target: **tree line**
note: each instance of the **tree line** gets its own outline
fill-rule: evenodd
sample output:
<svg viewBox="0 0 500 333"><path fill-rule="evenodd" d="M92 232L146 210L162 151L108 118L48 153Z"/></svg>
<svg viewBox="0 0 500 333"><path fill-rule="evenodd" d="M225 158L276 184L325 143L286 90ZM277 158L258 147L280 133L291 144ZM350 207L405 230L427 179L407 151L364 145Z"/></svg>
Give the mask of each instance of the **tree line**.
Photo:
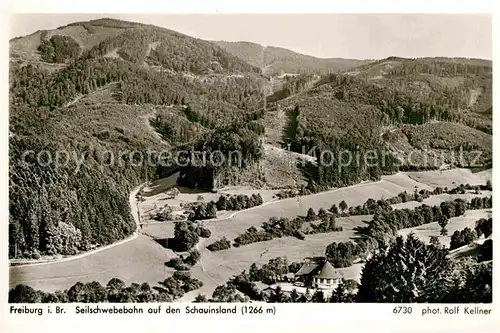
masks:
<svg viewBox="0 0 500 333"><path fill-rule="evenodd" d="M161 282L159 287L156 286L152 287L146 282L141 284L135 283L131 283L128 287L123 281L118 278L113 278L104 286L96 281L86 283L78 282L68 289L63 291L58 290L52 293L36 290L29 286L20 284L9 290L8 299L9 303L100 303L104 302L117 303L138 303L161 302L171 302L183 296L186 293L198 289L203 286L203 282L193 277L187 272L174 272L174 274Z"/></svg>
<svg viewBox="0 0 500 333"><path fill-rule="evenodd" d="M253 109L262 99L259 80L247 77L231 80L216 80L209 85L189 78L179 73L164 74L146 69L138 65L131 63L109 58L80 57L69 61L68 66L54 73L50 73L41 66L30 64L23 66L12 64L10 68L10 101L15 105L21 105L26 104L32 107L43 106L53 108L61 106L67 103L79 94L86 95L109 83L116 82L122 82L122 97L118 102L129 104L143 104L168 105L184 103L190 103L197 109L217 109L217 105L225 105L225 110ZM228 104L216 104L221 100Z"/></svg>
<svg viewBox="0 0 500 333"><path fill-rule="evenodd" d="M258 193L250 196L241 194L237 195L230 195L222 194L217 201L211 201L207 203L203 202L195 205L193 209L188 216L188 220L192 221L210 219L217 218L216 211L238 211L258 206L262 204L263 200L261 195Z"/></svg>
<svg viewBox="0 0 500 333"><path fill-rule="evenodd" d="M379 246L384 246L388 240L396 236L398 230L405 228L410 228L434 222L438 222L445 231L447 222L450 218L463 215L466 210L473 209L492 208L492 197L485 197L481 198L474 198L470 203L462 199L457 199L453 201L446 201L437 206L432 207L424 204L412 210L408 209L399 209L388 212L379 212L375 213L371 222L365 227L356 227L356 232L360 237L357 241L365 241L372 238Z"/></svg>
<svg viewBox="0 0 500 333"><path fill-rule="evenodd" d="M491 197L485 197L476 199L477 205L468 203L461 199L443 202L438 206L431 207L424 204L412 210L408 209L399 209L393 210L389 205L389 209L377 209L372 220L367 226L354 228L358 236L354 242L334 242L328 245L325 251L325 257L335 267L350 267L356 259L361 258L375 250L382 248L392 241L397 235L397 230L414 227L424 224L435 222L441 223L452 217L463 215L467 209L476 209L491 208L492 204ZM278 229L271 223L264 223L262 232L253 227L249 228L246 232L235 239L235 245L240 246L254 242L271 240L275 237L293 236L304 239L296 234L298 229L294 228L287 232L286 223L284 228L282 223ZM313 233L318 232L326 232L339 231L343 229L335 229L335 216L331 216L329 219L324 217L322 222ZM477 229L489 232L487 221L478 222ZM315 219L314 213L311 208L308 212L309 220ZM288 219L271 219L275 224ZM326 216L326 212L318 215ZM330 223L327 227L326 220ZM291 221L297 223L297 219Z"/></svg>
<svg viewBox="0 0 500 333"><path fill-rule="evenodd" d="M160 65L166 69L181 72L189 72L197 74L207 73L208 71L231 72L250 72L259 73L258 69L244 62L212 43L187 36L171 30L145 25L136 25L120 34L106 39L88 52L88 56L93 57L103 56L116 49L118 54L125 60L138 64L147 63L151 65ZM154 47L149 46L155 43Z"/></svg>

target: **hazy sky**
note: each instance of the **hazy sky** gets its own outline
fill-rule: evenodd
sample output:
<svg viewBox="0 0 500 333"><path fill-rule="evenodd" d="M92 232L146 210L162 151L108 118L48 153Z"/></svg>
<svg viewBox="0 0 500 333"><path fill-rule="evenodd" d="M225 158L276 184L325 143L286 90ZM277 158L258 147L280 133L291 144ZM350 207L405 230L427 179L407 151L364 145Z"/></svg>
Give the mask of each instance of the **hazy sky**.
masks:
<svg viewBox="0 0 500 333"><path fill-rule="evenodd" d="M326 58L333 57L375 59L391 56L412 57L438 56L455 57L468 57L492 59L492 20L490 15L422 14L300 14L279 15L275 14L154 14L118 14L19 14L11 17L11 37L26 35L42 29L51 29L77 21L85 21L98 18L109 17L151 24L167 28L195 37L208 40L249 41L265 45L284 47L300 53Z"/></svg>

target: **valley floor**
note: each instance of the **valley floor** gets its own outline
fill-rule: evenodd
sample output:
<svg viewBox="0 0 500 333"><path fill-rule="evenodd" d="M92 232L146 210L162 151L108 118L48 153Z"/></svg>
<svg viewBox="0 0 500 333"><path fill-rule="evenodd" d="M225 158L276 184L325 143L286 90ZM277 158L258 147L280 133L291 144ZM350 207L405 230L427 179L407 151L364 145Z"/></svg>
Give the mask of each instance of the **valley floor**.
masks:
<svg viewBox="0 0 500 333"><path fill-rule="evenodd" d="M369 198L377 199L392 197L404 191L412 192L416 189L431 189L443 178L443 186L451 182L477 184L483 184L492 174L487 172L473 174L469 170L454 170L419 173L401 173L383 177L381 181L365 183L297 198L275 200L273 192L248 189L226 189L227 193L243 193L248 194L260 192L265 202L264 204L244 211L223 213L217 219L204 221L204 225L212 231L210 239L201 239L197 247L202 254L200 262L191 268L191 275L203 281L204 285L201 289L186 294L180 301L190 301L199 294L211 295L216 286L226 283L231 277L249 268L252 263L263 264L273 257L286 256L289 262L301 260L309 256L323 255L327 245L334 241L348 241L353 235L353 228L370 220L371 216L357 216L338 218L336 222L344 228L342 232L307 235L304 241L289 237L251 244L218 252L210 252L205 246L223 237L232 240L251 226L259 226L273 216L290 218L304 214L311 206L316 212L321 208L327 209L343 200L350 206L363 204ZM174 203L161 198L161 194L147 197L135 207L131 199L131 206L134 216L139 208L143 226L138 236L126 242L90 253L76 259L40 265L10 266L10 288L21 283L46 291L65 290L77 282L98 281L105 285L111 278L118 277L128 284L134 282L147 282L154 286L173 273L173 269L167 267L163 264L177 254L161 246L152 238L164 238L173 237L173 222L151 222L147 212L161 203ZM464 216L451 219L448 226L450 235L454 231L474 224L477 219L491 215L491 210L468 211ZM439 236L439 227L429 224L415 228L401 230L400 234L407 234L412 231L427 241L431 235ZM201 194L206 202L215 199L219 194L207 193L182 193L175 199L179 204L196 200ZM356 264L351 267L340 269L345 278L359 280L362 264ZM475 195L470 193L462 195L450 195L432 196L423 203L438 204L442 201L460 197L469 198ZM409 202L393 206L396 208L411 207L419 203ZM450 241L448 236L440 240L444 244ZM479 196L490 195L484 191Z"/></svg>

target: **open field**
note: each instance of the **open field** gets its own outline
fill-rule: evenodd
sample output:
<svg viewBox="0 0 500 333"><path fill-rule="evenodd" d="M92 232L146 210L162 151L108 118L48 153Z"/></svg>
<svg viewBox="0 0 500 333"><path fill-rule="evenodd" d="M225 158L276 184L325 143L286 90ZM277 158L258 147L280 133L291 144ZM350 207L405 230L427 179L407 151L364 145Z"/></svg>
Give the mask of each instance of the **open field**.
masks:
<svg viewBox="0 0 500 333"><path fill-rule="evenodd" d="M208 239L201 239L198 248L202 253L202 260L191 269L192 276L201 279L205 284L202 289L186 295L181 301L185 301L195 297L198 293L205 293L208 297L218 284L224 284L233 274L238 274L253 263L263 264L273 257L286 256L290 262L301 260L308 256L322 255L327 245L334 241L344 241L352 237L352 228L363 223L370 216L360 216L345 218L340 218L336 221L345 228L343 232L308 235L304 241L290 237L252 244L213 253L205 249L207 245L224 236L231 240L251 226L259 226L273 216L293 218L299 214L304 215L310 206L317 212L321 208L328 208L344 199L349 206L362 204L369 198L375 199L392 197L403 191L412 192L416 189L422 188L433 189L428 185L422 184L403 174L397 174L390 176L384 176L381 181L360 184L353 186L297 198L291 198L272 202L247 210L238 212L228 219L205 221L204 225L211 230L212 236ZM103 251L72 261L35 266L17 267L10 267L10 287L23 282L38 289L49 291L68 288L78 281L85 282L96 280L104 284L115 276L127 282L147 282L154 285L172 274L172 269L165 267L163 263L176 255L171 251L163 248L148 236L156 238L173 237L173 222L164 223L144 224L140 234L136 239ZM450 236L455 230L474 225L476 220L487 215L487 211L467 212L466 217L451 219L448 228ZM428 238L435 233L439 234L439 229L430 225L418 227L419 236ZM347 278L359 279L360 265L341 270ZM147 199L139 205L143 215L146 207L151 207L150 200L154 199L160 202L167 202L157 199L163 193ZM195 200L199 193L180 193L178 200ZM227 193L240 193L251 194L252 189L233 189L226 189ZM267 201L273 196L259 191ZM213 193L203 194L205 201L211 200L208 195ZM457 184L463 183L455 173ZM402 233L411 231L404 229Z"/></svg>
<svg viewBox="0 0 500 333"><path fill-rule="evenodd" d="M106 284L111 278L118 277L128 284L135 282L139 283L149 282L153 287L173 273L173 269L164 266L164 262L175 256L170 250L165 249L145 235L139 235L136 239L100 252L78 259L70 261L43 265L10 267L10 274L9 287L22 283L46 291L54 291L68 288L77 282L84 282L98 281L102 284Z"/></svg>
<svg viewBox="0 0 500 333"><path fill-rule="evenodd" d="M383 180L378 182L360 184L353 186L329 191L300 197L299 200L296 198L290 198L277 201L267 205L262 206L238 213L230 219L222 221L207 221L203 223L212 231L212 237L223 236L232 239L244 232L251 226L259 226L273 216L293 218L299 215L304 215L311 206L316 212L321 208L329 209L334 204L338 204L344 199L349 206L363 204L367 199L372 198L378 199L384 197L392 197L405 190L413 190L413 188L404 188L391 182L389 177Z"/></svg>
<svg viewBox="0 0 500 333"><path fill-rule="evenodd" d="M488 180L492 181L492 169L487 169L489 170L485 170L475 173L474 175L480 179L481 179L485 182Z"/></svg>
<svg viewBox="0 0 500 333"><path fill-rule="evenodd" d="M406 173L408 177L416 181L435 187L448 187L450 188L458 186L459 184L484 185L487 180L491 180L492 173L491 169L475 173L474 173L468 169L450 169L452 170L436 171L410 172Z"/></svg>
<svg viewBox="0 0 500 333"><path fill-rule="evenodd" d="M416 190L420 191L422 189L431 191L435 188L430 185L424 183L413 179L407 175L403 173L398 173L396 174L387 176L383 176L382 179L397 185L404 189L402 191L406 190L408 192Z"/></svg>
<svg viewBox="0 0 500 333"><path fill-rule="evenodd" d="M175 186L180 173L178 171L172 175L168 177L156 180L147 185L141 190L140 194L145 197L150 197L162 193L171 189Z"/></svg>
<svg viewBox="0 0 500 333"><path fill-rule="evenodd" d="M446 246L449 246L452 234L457 230L461 230L467 227L474 229L476 221L482 218L490 218L492 214L492 209L484 209L480 210L467 211L463 216L451 218L446 228L448 231L448 236L440 236L440 228L437 222L426 224L418 227L399 230L398 234L405 236L412 232L421 239L426 242L429 242L431 236L438 236L440 243Z"/></svg>
<svg viewBox="0 0 500 333"><path fill-rule="evenodd" d="M450 257L455 260L459 260L465 258L476 258L481 255L480 254L481 252L480 247L487 239L483 238L481 238L476 240L471 244L466 245L455 249L451 251L450 252ZM488 239L492 239L491 236Z"/></svg>

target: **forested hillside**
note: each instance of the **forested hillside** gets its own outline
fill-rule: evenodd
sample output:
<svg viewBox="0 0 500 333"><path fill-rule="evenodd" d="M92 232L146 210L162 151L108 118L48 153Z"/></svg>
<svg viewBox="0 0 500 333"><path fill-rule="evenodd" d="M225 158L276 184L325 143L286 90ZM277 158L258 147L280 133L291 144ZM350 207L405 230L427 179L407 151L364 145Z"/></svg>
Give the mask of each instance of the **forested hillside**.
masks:
<svg viewBox="0 0 500 333"><path fill-rule="evenodd" d="M365 60L334 58L318 58L311 56L300 54L286 49L271 46L267 47L258 44L247 42L236 42L216 41L215 43L234 55L254 66L263 68L265 75L279 75L283 73L318 74L336 73L359 66L370 61Z"/></svg>
<svg viewBox="0 0 500 333"><path fill-rule="evenodd" d="M9 252L11 257L37 257L41 255L73 254L122 239L136 229L128 204L128 194L133 185L138 185L147 175L154 176L154 170L137 165L126 155L120 160L111 161L109 150L118 155L118 151L131 151L144 152L148 149L160 148L155 138L142 127L137 127L135 120L142 110L132 106L97 106L89 107L82 105L64 109L49 110L44 108L11 107L11 120L9 187L10 197ZM31 151L23 160L22 154ZM56 162L57 152L61 154ZM39 155L41 163L36 160Z"/></svg>
<svg viewBox="0 0 500 333"><path fill-rule="evenodd" d="M77 42L79 46L85 50L89 50L101 42L107 39L118 35L122 33L127 29L139 27L144 25L133 22L128 22L111 19L100 19L87 22L78 22L67 25L54 30L38 31L30 35L16 38L10 41L10 58L34 61L40 60L43 53L39 53L38 48L42 45L44 40L49 40L54 36L66 36L71 38Z"/></svg>
<svg viewBox="0 0 500 333"><path fill-rule="evenodd" d="M187 148L195 145L214 150L219 144L210 136L201 137L196 133L209 133L221 126L241 122L248 130L241 133L240 143L253 145L254 133L262 130L254 120L258 119L262 105L261 81L258 70L213 44L161 28L114 20L97 20L74 24L54 30L41 32L11 41L10 92L10 191L9 256L19 258L73 254L122 239L136 229L128 203L128 195L132 187L165 172L154 165L139 164L136 158L146 158L149 150ZM63 64L57 71L47 69L50 62ZM151 126L159 132L163 142L154 133ZM55 165L57 157L62 158L61 165ZM69 154L68 163L64 163L65 153Z"/></svg>
<svg viewBox="0 0 500 333"><path fill-rule="evenodd" d="M366 178L375 178L380 174L397 170L401 160L408 162L408 156L414 150L418 154L411 154L414 165L402 164L403 169L415 169L436 168L445 163L458 166L469 166L473 163L491 167L492 147L492 109L491 90L492 82L491 63L479 60L441 59L412 59L390 58L363 66L344 74L328 74L313 82L311 75L300 76L289 81L282 90L273 95L273 101L286 111L289 119L285 141L291 144L293 150L299 152L310 151L314 146L318 159L320 151L331 150L337 158L343 149L362 156L364 151L371 150L382 152L391 152L383 166L371 167L363 166L363 157L359 166L351 171L343 167L344 174L338 170L339 159L329 167L310 165L309 178L323 186L344 185ZM460 150L463 154L458 158Z"/></svg>
<svg viewBox="0 0 500 333"><path fill-rule="evenodd" d="M236 42L218 41L214 41L215 44L220 46L230 53L234 55L252 65L259 68L266 66L265 59L263 58L265 51L265 47L259 44L250 42Z"/></svg>

